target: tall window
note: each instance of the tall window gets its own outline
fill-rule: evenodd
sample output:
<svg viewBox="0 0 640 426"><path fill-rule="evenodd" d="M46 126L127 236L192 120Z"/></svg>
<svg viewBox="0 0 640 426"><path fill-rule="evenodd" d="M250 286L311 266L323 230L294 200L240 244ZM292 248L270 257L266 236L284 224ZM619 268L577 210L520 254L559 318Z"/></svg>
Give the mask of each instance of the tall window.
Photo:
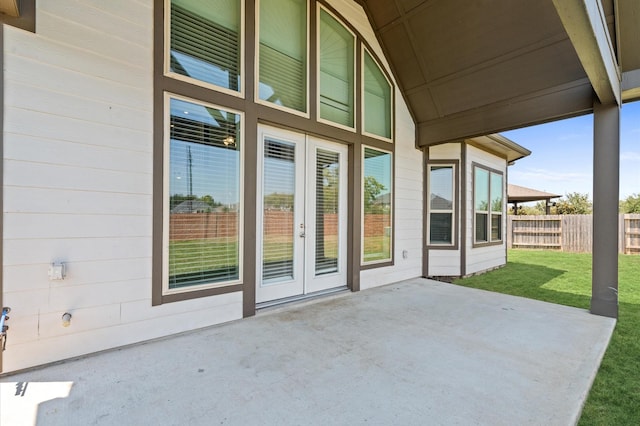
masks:
<svg viewBox="0 0 640 426"><path fill-rule="evenodd" d="M240 115L223 109L171 96L169 100L169 140L166 149L168 174L165 204L167 212L165 226L165 252L168 281L165 285L165 292L175 292L194 287L217 285L223 283L239 282L240 276L240 163Z"/></svg>
<svg viewBox="0 0 640 426"><path fill-rule="evenodd" d="M302 112L307 112L307 0L260 0L259 29L259 99L287 108Z"/></svg>
<svg viewBox="0 0 640 426"><path fill-rule="evenodd" d="M211 0L204 2L197 0L171 0L170 13L170 32L168 66L169 71L180 78L201 82L239 93L241 82L241 0Z"/></svg>
<svg viewBox="0 0 640 426"><path fill-rule="evenodd" d="M503 195L504 189L502 172L487 169L474 164L474 217L475 237L474 242L477 244L497 242L502 242L502 227Z"/></svg>
<svg viewBox="0 0 640 426"><path fill-rule="evenodd" d="M391 85L376 62L366 49L363 49L363 86L364 84L363 98L364 132L389 140L392 136L392 116L391 112L392 104L392 96Z"/></svg>
<svg viewBox="0 0 640 426"><path fill-rule="evenodd" d="M362 232L363 240L363 263L373 263L391 260L392 238L392 157L391 153L365 147L363 163L363 228Z"/></svg>
<svg viewBox="0 0 640 426"><path fill-rule="evenodd" d="M428 177L429 199L428 203L429 211L429 236L428 240L430 245L442 245L449 246L454 245L455 180L455 166L452 164L430 164L428 167Z"/></svg>
<svg viewBox="0 0 640 426"><path fill-rule="evenodd" d="M354 128L354 84L355 80L354 65L355 36L345 28L342 24L326 11L320 7L319 44L320 67L319 74L319 99L320 105L319 110L320 118L350 128Z"/></svg>

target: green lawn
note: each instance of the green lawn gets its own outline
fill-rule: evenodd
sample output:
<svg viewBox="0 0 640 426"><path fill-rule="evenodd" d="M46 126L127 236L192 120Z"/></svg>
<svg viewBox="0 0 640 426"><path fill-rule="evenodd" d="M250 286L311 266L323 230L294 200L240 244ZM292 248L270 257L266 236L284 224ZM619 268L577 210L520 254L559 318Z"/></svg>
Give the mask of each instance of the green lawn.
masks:
<svg viewBox="0 0 640 426"><path fill-rule="evenodd" d="M640 425L640 256L619 255L619 318L610 343L582 414L579 425ZM588 309L591 295L591 254L576 254L551 251L509 250L507 267L481 275L457 280L455 284Z"/></svg>

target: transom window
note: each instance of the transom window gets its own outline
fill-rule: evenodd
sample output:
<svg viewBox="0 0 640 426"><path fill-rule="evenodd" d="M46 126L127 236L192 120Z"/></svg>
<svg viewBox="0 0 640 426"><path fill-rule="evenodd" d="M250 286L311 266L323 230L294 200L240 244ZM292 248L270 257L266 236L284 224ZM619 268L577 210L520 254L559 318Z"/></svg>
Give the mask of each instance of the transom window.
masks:
<svg viewBox="0 0 640 426"><path fill-rule="evenodd" d="M210 0L206 2L198 0L171 0L169 11L169 50L166 65L170 74L177 78L185 79L191 82L234 92L241 92L242 60L242 39L241 22L243 17L241 0Z"/></svg>
<svg viewBox="0 0 640 426"><path fill-rule="evenodd" d="M319 118L349 128L354 128L355 68L355 36L331 14L322 8L319 8L320 17L319 38Z"/></svg>
<svg viewBox="0 0 640 426"><path fill-rule="evenodd" d="M305 113L307 109L307 42L308 38L307 23L307 0L260 0L259 31L259 86L258 90L260 99L278 106Z"/></svg>
<svg viewBox="0 0 640 426"><path fill-rule="evenodd" d="M474 165L474 241L475 244L481 244L498 242L502 242L503 192L504 194L503 175L501 172L489 169L478 165Z"/></svg>
<svg viewBox="0 0 640 426"><path fill-rule="evenodd" d="M363 114L364 132L371 135L387 140L391 140L392 136L392 88L390 83L381 69L367 49L363 49Z"/></svg>

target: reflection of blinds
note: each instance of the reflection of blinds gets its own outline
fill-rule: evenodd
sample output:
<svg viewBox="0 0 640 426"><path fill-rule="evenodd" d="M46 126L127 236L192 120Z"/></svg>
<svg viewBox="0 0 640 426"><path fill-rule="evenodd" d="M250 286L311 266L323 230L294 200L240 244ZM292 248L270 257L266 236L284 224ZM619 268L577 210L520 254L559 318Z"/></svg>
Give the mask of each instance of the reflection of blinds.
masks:
<svg viewBox="0 0 640 426"><path fill-rule="evenodd" d="M284 279L293 279L293 265L294 225L295 161L295 145L267 139L264 143L263 216L263 280Z"/></svg>
<svg viewBox="0 0 640 426"><path fill-rule="evenodd" d="M354 70L354 37L335 19L325 11L321 9L320 20L320 73L319 77L320 91L320 117L353 128Z"/></svg>
<svg viewBox="0 0 640 426"><path fill-rule="evenodd" d="M260 98L280 105L300 111L306 111L306 42L307 38L306 21L307 17L306 8L306 0L262 0L260 8L260 39L259 66Z"/></svg>
<svg viewBox="0 0 640 426"><path fill-rule="evenodd" d="M391 88L384 75L369 53L365 49L364 56L364 111L365 113L364 122L365 131L382 137L391 138Z"/></svg>
<svg viewBox="0 0 640 426"><path fill-rule="evenodd" d="M318 149L316 156L316 229L315 252L315 275L338 272L338 229L339 203L339 153Z"/></svg>
<svg viewBox="0 0 640 426"><path fill-rule="evenodd" d="M231 117L221 123L217 126L207 123L175 116L171 116L171 139L178 139L183 141L221 147L227 149L235 150L237 147L235 143L238 129L236 123L234 122L235 114L230 114ZM234 144L228 146L224 144L225 139L230 136L234 138Z"/></svg>
<svg viewBox="0 0 640 426"><path fill-rule="evenodd" d="M223 87L239 91L240 60L239 33L236 29L229 29L218 23L212 21L180 6L172 4L171 9L171 71ZM214 13L208 17L215 17Z"/></svg>
<svg viewBox="0 0 640 426"><path fill-rule="evenodd" d="M174 289L188 286L237 280L239 276L239 243L238 239L239 221L239 151L236 145L226 146L220 142L229 135L228 130L233 126L232 134L235 135L235 114L225 113L230 123L222 126L189 119L171 115L169 207L169 288ZM177 101L173 98L172 105Z"/></svg>

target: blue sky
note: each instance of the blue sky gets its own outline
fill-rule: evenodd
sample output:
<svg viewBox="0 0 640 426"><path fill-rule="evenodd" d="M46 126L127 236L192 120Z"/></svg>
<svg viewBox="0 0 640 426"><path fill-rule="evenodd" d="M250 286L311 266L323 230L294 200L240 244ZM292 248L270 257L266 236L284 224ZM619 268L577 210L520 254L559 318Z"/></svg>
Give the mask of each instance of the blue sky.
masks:
<svg viewBox="0 0 640 426"><path fill-rule="evenodd" d="M501 133L508 138L532 151L530 156L517 161L514 166L509 167L509 183L528 187L561 195L573 192L588 193L591 200L593 193L592 187L593 151L593 115L583 116ZM634 193L640 193L640 101L623 105L621 117L620 166L620 200Z"/></svg>

